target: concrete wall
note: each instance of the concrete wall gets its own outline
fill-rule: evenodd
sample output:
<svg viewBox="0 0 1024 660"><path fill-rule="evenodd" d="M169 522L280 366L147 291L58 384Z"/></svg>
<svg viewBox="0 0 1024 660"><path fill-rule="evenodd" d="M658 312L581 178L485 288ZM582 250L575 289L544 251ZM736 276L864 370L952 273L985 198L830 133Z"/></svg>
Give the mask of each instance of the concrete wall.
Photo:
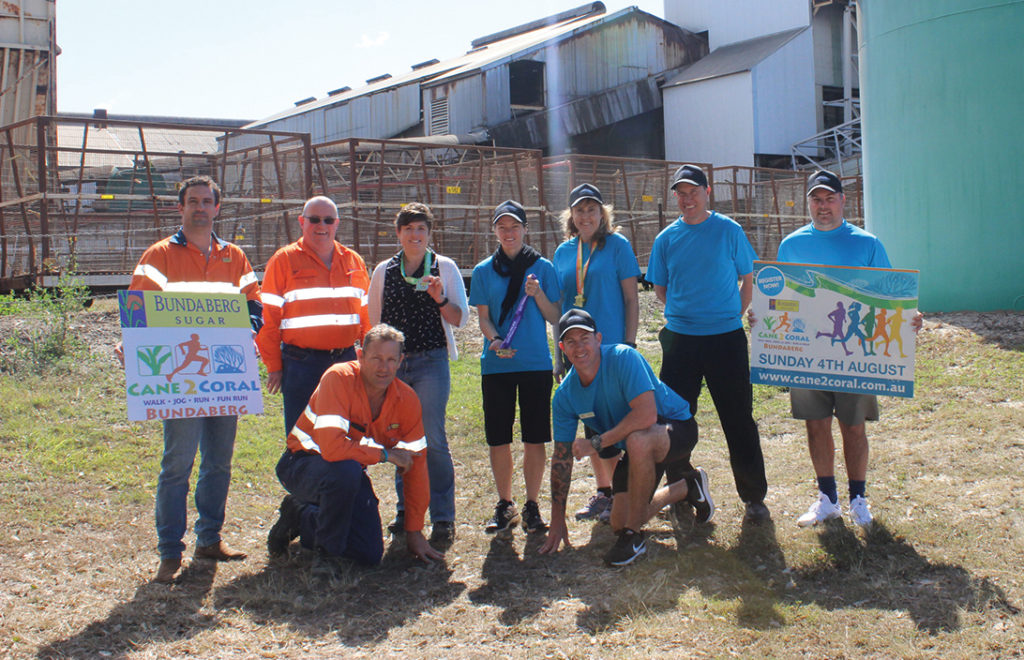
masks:
<svg viewBox="0 0 1024 660"><path fill-rule="evenodd" d="M708 31L709 44L711 51L723 45L810 24L811 17L810 0L665 0L665 19L693 32Z"/></svg>
<svg viewBox="0 0 1024 660"><path fill-rule="evenodd" d="M754 153L788 155L792 144L815 133L817 129L813 61L813 42L810 29L800 34L754 68L752 79L754 118Z"/></svg>
<svg viewBox="0 0 1024 660"><path fill-rule="evenodd" d="M664 104L666 159L746 166L753 166L754 140L754 113L752 93L752 78L749 71L665 89Z"/></svg>

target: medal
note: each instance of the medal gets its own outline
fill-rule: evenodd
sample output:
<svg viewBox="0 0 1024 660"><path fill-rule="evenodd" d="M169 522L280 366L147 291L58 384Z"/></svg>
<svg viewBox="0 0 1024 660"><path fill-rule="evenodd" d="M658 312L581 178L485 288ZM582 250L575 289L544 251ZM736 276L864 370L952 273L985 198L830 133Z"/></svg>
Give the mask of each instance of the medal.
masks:
<svg viewBox="0 0 1024 660"><path fill-rule="evenodd" d="M427 290L429 285L424 281L429 277L432 264L432 252L427 250L424 257L423 276L418 278L406 275L404 263L404 251L400 261L400 266L401 274L404 280L415 287L415 291L421 292Z"/></svg>
<svg viewBox="0 0 1024 660"><path fill-rule="evenodd" d="M586 299L584 295L585 281L589 266L590 261L595 253L592 246L585 265L582 258L583 243L581 238L577 237L576 284L577 294L574 300L574 306L581 308L584 306Z"/></svg>

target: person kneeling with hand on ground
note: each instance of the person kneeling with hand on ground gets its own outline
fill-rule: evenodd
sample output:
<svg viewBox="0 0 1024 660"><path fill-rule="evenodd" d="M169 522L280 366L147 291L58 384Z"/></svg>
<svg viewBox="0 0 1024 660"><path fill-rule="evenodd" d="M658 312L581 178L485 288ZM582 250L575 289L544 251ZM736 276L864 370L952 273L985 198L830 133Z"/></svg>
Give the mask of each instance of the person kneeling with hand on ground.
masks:
<svg viewBox="0 0 1024 660"><path fill-rule="evenodd" d="M358 360L334 365L325 372L306 409L287 437L287 449L276 467L278 478L289 493L280 504L280 517L268 534L268 551L271 557L284 555L293 539L299 536L303 547L317 551L314 572L332 575L345 559L367 565L379 565L383 555L383 535L377 499L365 467L373 464L390 462L402 470L406 509L405 525L407 546L411 555L425 561L443 559L444 555L429 545L422 532L429 496L421 406L413 390L395 377L403 356L403 334L384 323L373 327L364 337Z"/></svg>
<svg viewBox="0 0 1024 660"><path fill-rule="evenodd" d="M551 463L552 512L549 535L539 552L556 553L563 542L569 546L566 518L566 505L574 460L598 454L606 457L622 453L611 480L614 494L610 522L619 539L603 558L611 566L627 566L647 551L642 526L663 507L684 499L693 506L698 522L711 521L715 511L705 470L700 468L684 473L683 478L654 492L667 467L688 462L699 435L687 403L657 378L641 353L623 344L601 346L601 337L591 316L581 309L572 309L559 320L559 346L573 366L555 393L552 404L555 447ZM590 439L576 437L580 420L599 433Z"/></svg>

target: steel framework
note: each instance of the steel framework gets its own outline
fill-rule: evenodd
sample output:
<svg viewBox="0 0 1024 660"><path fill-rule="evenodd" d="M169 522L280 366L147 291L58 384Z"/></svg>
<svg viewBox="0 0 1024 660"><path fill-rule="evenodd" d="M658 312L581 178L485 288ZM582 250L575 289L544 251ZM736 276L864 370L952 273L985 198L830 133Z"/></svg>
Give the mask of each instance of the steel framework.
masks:
<svg viewBox="0 0 1024 660"><path fill-rule="evenodd" d="M469 145L432 144L421 141L355 139L312 145L307 134L156 123L42 116L0 128L0 289L48 281L61 269L74 268L93 286L124 286L143 249L178 227L176 184L191 175L208 174L222 186L221 212L216 232L241 246L259 272L275 250L298 237L297 216L305 199L316 193L334 198L343 219L337 239L359 251L371 267L395 253L393 217L405 202L420 201L430 204L436 216L435 247L467 271L494 249L490 220L492 209L504 199L515 198L527 208L530 218L528 241L549 258L564 237L560 217L572 187L586 181L598 186L615 210L615 222L633 244L642 267L646 266L655 235L678 214L668 185L678 162L571 154L544 158L540 151ZM770 259L783 235L806 222L803 172L703 164L711 182L712 206L743 224L757 253ZM860 177L847 178L848 212L854 221L861 216Z"/></svg>

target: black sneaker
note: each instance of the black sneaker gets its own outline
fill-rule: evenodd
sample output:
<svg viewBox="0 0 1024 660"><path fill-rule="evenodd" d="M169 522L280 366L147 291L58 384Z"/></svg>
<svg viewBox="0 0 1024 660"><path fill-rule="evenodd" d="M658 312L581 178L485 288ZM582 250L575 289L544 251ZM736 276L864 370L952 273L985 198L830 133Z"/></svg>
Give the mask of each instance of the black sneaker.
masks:
<svg viewBox="0 0 1024 660"><path fill-rule="evenodd" d="M765 523L771 521L771 515L767 506L761 501L747 503L744 518L744 522L755 524Z"/></svg>
<svg viewBox="0 0 1024 660"><path fill-rule="evenodd" d="M387 525L387 531L393 536L397 536L404 535L405 531L405 515L404 510L399 510L392 521Z"/></svg>
<svg viewBox="0 0 1024 660"><path fill-rule="evenodd" d="M301 508L291 495L285 495L279 507L279 517L268 533L267 544L269 557L279 557L285 555L291 542L300 535L301 513Z"/></svg>
<svg viewBox="0 0 1024 660"><path fill-rule="evenodd" d="M694 507L696 521L700 523L710 522L714 516L715 510L714 504L710 493L707 474L703 468L698 467L686 478L689 491L685 499Z"/></svg>
<svg viewBox="0 0 1024 660"><path fill-rule="evenodd" d="M520 520L519 514L513 502L508 500L500 500L496 506L494 514L486 525L485 530L488 533L497 533L511 530Z"/></svg>
<svg viewBox="0 0 1024 660"><path fill-rule="evenodd" d="M455 523L451 521L439 521L433 523L430 538L430 543L443 544L447 544L452 542L455 537Z"/></svg>
<svg viewBox="0 0 1024 660"><path fill-rule="evenodd" d="M541 515L537 501L528 500L524 506L522 521L522 528L529 533L543 532L547 531L548 527Z"/></svg>
<svg viewBox="0 0 1024 660"><path fill-rule="evenodd" d="M611 566L626 566L646 553L646 540L643 532L637 532L625 527L620 533L616 542L604 557L604 561Z"/></svg>

